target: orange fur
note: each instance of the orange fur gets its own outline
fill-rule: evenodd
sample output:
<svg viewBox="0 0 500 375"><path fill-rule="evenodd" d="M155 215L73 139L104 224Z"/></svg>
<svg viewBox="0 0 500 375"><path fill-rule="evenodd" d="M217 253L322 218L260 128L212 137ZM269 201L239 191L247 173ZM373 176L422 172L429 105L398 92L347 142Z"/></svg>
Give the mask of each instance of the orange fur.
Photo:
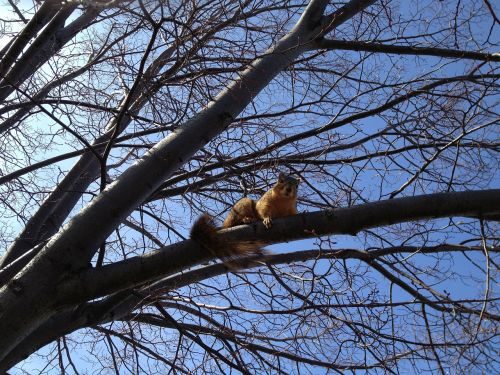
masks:
<svg viewBox="0 0 500 375"><path fill-rule="evenodd" d="M297 202L297 188L300 181L294 178L281 173L275 185L262 196L256 203L256 211L266 228L270 228L272 225L272 219L278 217L293 215L297 214L297 210L296 206Z"/></svg>
<svg viewBox="0 0 500 375"><path fill-rule="evenodd" d="M232 208L223 224L222 228L228 228L239 225L258 221L262 220L266 228L270 228L272 224L272 219L278 217L293 215L297 214L297 210L296 206L297 200L297 188L300 180L293 178L280 172L278 180L274 186L270 189L256 202L251 199L246 197L239 200Z"/></svg>

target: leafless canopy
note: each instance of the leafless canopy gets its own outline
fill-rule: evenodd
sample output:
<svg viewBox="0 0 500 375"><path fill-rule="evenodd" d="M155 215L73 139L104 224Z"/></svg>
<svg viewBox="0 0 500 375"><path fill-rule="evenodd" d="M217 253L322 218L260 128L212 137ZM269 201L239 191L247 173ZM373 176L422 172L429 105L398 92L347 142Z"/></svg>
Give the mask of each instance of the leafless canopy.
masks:
<svg viewBox="0 0 500 375"><path fill-rule="evenodd" d="M7 1L0 7L0 305L0 372L61 374L99 373L134 374L200 373L492 373L499 368L498 253L498 221L500 217L500 192L498 188L499 6L491 1L300 0L106 1ZM277 219L269 231L260 222L220 232L227 239L262 241L270 245L269 255L244 258L229 266L186 237L194 218L206 211L220 221L242 195L258 198L272 185L280 171L301 178L298 203L299 215Z"/></svg>

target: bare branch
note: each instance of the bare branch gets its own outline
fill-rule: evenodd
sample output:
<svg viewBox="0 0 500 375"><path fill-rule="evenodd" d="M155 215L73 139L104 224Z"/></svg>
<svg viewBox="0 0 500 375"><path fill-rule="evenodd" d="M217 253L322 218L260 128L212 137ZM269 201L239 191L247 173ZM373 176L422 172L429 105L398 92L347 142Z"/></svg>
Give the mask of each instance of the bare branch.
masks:
<svg viewBox="0 0 500 375"><path fill-rule="evenodd" d="M321 39L316 42L317 48L332 50L347 50L371 52L378 52L390 54L428 56L433 56L447 58L468 59L475 60L500 62L500 53L484 53L480 52L428 47L397 45L391 45L373 42L355 41L350 41L326 39Z"/></svg>

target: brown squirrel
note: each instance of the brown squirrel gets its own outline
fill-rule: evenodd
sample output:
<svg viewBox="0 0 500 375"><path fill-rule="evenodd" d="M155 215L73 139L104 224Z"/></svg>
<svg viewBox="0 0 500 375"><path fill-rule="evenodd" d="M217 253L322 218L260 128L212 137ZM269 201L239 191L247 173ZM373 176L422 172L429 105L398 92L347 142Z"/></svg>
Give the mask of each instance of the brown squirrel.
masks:
<svg viewBox="0 0 500 375"><path fill-rule="evenodd" d="M271 227L273 218L297 214L296 204L297 198L297 188L300 180L280 173L278 180L275 185L268 190L257 202L247 197L240 199L232 208L228 216L222 225L222 229L228 228L261 220L267 229ZM207 214L203 214L194 224L191 230L191 238L210 251L213 255L218 257L225 261L230 267L234 267L232 261L241 257L265 253L262 248L263 243L256 241L247 241L229 240L221 238L217 233L218 229L214 224L212 218Z"/></svg>
<svg viewBox="0 0 500 375"><path fill-rule="evenodd" d="M246 224L260 220L262 220L264 225L269 229L272 225L272 219L278 217L293 215L297 214L297 210L296 206L297 200L297 188L300 180L286 175L280 172L277 182L256 202L251 199L246 197L241 199L234 205L223 224L222 228L228 228L242 224Z"/></svg>

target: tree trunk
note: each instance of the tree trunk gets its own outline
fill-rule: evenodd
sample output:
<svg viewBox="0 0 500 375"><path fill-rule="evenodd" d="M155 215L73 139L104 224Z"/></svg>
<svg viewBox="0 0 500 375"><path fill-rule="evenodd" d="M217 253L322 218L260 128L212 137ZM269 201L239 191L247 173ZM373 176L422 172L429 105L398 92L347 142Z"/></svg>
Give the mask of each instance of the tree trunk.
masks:
<svg viewBox="0 0 500 375"><path fill-rule="evenodd" d="M324 20L323 13L328 2L312 0L293 30L247 68L238 79L222 92L197 115L156 145L108 187L54 236L33 260L7 285L0 289L0 360L4 359L12 349L52 315L59 301L67 296L57 295L59 284L64 283L65 278L87 266L99 246L119 224L185 162L197 151L228 126L233 120L273 78L310 47L310 43L324 31L327 21L329 28L336 26L350 18L374 1L352 1L333 15L332 19Z"/></svg>

